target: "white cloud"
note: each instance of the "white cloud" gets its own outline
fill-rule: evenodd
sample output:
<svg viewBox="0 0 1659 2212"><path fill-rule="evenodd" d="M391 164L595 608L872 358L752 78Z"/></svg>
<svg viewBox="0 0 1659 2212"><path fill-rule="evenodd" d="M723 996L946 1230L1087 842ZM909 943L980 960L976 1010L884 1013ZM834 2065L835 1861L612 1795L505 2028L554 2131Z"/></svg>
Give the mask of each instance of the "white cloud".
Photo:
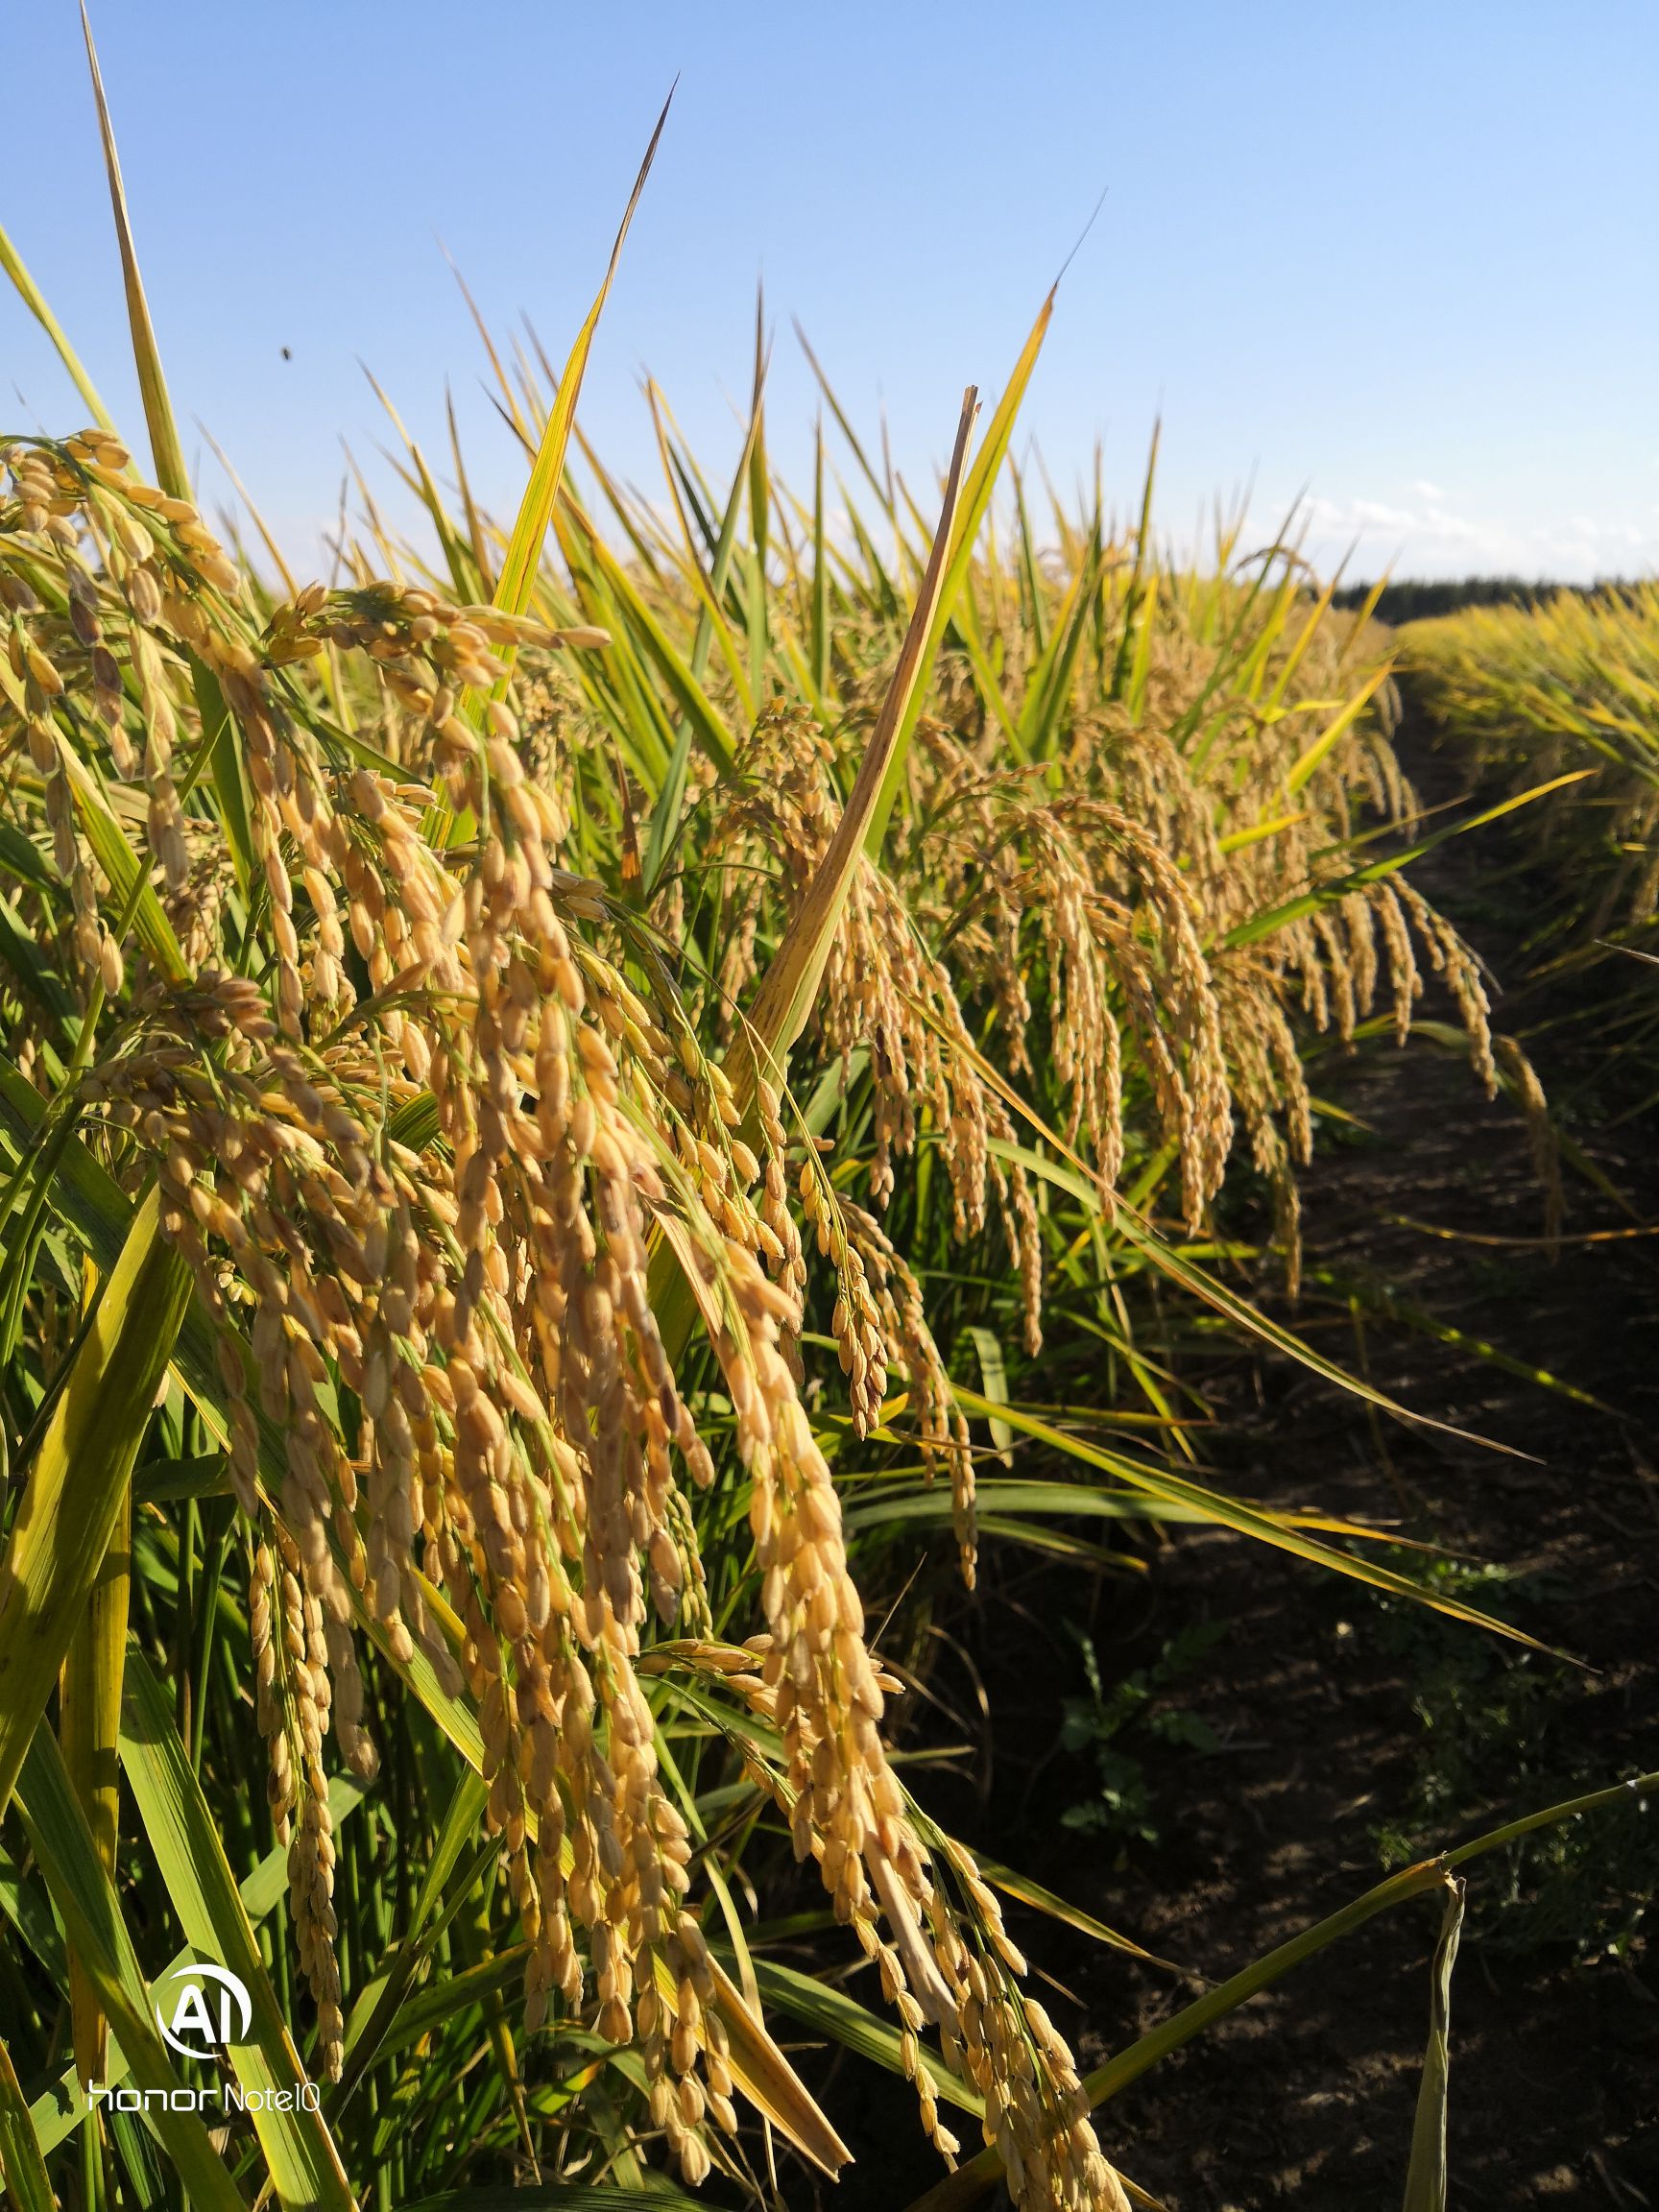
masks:
<svg viewBox="0 0 1659 2212"><path fill-rule="evenodd" d="M1455 509L1442 489L1423 479L1406 484L1402 497L1356 496L1340 500L1319 495L1308 501L1310 550L1317 564L1331 565L1358 540L1351 573L1369 574L1387 566L1400 577L1486 573L1576 581L1659 569L1659 510L1650 509L1641 519L1609 519L1580 513L1523 525Z"/></svg>

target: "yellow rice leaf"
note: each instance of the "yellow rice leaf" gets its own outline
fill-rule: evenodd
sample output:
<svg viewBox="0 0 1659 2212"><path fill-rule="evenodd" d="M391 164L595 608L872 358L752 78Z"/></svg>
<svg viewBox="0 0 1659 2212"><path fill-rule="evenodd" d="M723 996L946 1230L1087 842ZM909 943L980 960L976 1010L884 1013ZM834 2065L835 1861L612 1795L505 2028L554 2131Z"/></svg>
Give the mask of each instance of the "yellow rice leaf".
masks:
<svg viewBox="0 0 1659 2212"><path fill-rule="evenodd" d="M760 1064L775 1083L781 1077L790 1048L810 1014L856 868L877 827L892 766L902 758L902 737L919 701L919 685L935 641L948 563L954 543L967 449L976 411L976 393L971 387L965 396L939 521L924 577L890 685L833 840L762 980L747 1026L754 1051L739 1051L732 1081L740 1105L751 1099Z"/></svg>
<svg viewBox="0 0 1659 2212"><path fill-rule="evenodd" d="M1338 741L1354 724L1364 708L1387 679L1391 669L1385 665L1375 671L1349 700L1327 727L1292 766L1286 777L1286 790L1293 795L1303 788Z"/></svg>
<svg viewBox="0 0 1659 2212"><path fill-rule="evenodd" d="M83 0L82 21L103 144L117 237L135 365L158 486L172 497L190 499L191 490L136 256L128 206L111 122L85 6Z"/></svg>
<svg viewBox="0 0 1659 2212"><path fill-rule="evenodd" d="M618 267L623 245L644 187L671 104L672 91L658 120L616 235L606 275L567 358L543 431L493 595L493 606L518 614L526 612L546 532L558 495L581 387L597 326Z"/></svg>

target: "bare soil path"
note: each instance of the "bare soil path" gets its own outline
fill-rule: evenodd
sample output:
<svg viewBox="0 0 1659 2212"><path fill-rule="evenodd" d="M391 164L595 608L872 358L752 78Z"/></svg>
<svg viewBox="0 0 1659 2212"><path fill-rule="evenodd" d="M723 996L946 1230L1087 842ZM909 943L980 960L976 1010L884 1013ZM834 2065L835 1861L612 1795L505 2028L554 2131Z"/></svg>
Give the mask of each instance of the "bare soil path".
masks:
<svg viewBox="0 0 1659 2212"><path fill-rule="evenodd" d="M1222 1531L1182 1531L1141 1584L1087 1586L1006 1553L992 1559L980 1599L954 1629L966 1656L941 1660L940 1690L972 1710L971 1663L989 1692L995 1733L972 1778L918 1780L926 1799L964 1833L1159 1953L1217 1982L1381 1879L1383 1837L1416 1856L1659 1760L1659 1238L1604 1234L1659 1219L1659 1121L1649 1110L1612 1126L1637 1074L1607 1067L1599 1010L1618 977L1528 985L1542 884L1527 873L1520 840L1488 830L1440 848L1415 878L1468 934L1503 988L1498 1024L1523 1036L1574 1139L1629 1203L1627 1212L1570 1172L1567 1240L1553 1261L1540 1247L1541 1197L1523 1122L1509 1103L1488 1104L1451 1052L1376 1045L1320 1065L1315 1086L1355 1120L1326 1123L1304 1194L1310 1286L1297 1319L1328 1352L1415 1409L1529 1456L1503 1455L1434 1431L1375 1423L1360 1403L1292 1368L1239 1361L1219 1382L1226 1479L1246 1496L1382 1523L1503 1572L1464 1584L1466 1596L1595 1670L1512 1660L1513 1647L1402 1608ZM1451 2109L1453 2201L1462 2212L1659 2206L1659 1969L1639 1907L1659 1888L1659 1808L1605 1815L1557 1847L1478 1863L1455 1985ZM1421 1904L1373 1922L1142 2078L1100 2115L1108 2149L1171 2212L1249 2212L1285 2204L1381 2212L1402 2199L1424 2037L1436 1907ZM1076 1631L1092 1634L1106 1685L1148 1667L1200 1623L1217 1638L1186 1675L1160 1676L1153 1711L1190 1715L1207 1741L1142 1724L1118 1737L1156 1839L1070 1827L1066 1815L1100 1793L1093 1758L1060 1746L1064 1699L1087 1696ZM1193 1990L1022 1912L1016 1934L1070 1997L1044 1995L1092 2064L1169 2015ZM906 2115L879 2089L852 2113L838 2090L860 2164L831 2200L846 2212L901 2206L914 2194ZM1461 797L1458 767L1408 724L1405 762L1431 805ZM1600 1402L1593 1406L1382 1311L1391 1300Z"/></svg>

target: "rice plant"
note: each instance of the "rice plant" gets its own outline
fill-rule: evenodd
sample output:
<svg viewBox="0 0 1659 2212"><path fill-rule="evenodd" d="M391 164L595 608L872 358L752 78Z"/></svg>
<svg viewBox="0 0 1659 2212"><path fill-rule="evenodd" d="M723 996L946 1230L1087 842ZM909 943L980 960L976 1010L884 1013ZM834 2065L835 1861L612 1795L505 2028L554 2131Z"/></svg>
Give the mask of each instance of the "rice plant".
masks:
<svg viewBox="0 0 1659 2212"><path fill-rule="evenodd" d="M1545 830L1571 910L1568 920L1592 938L1625 931L1639 944L1651 929L1659 887L1659 587L1649 583L1613 588L1589 595L1563 592L1532 608L1479 609L1410 629L1407 649L1431 713L1475 751L1483 771L1517 782L1545 774L1594 774L1590 788L1564 789L1534 824Z"/></svg>
<svg viewBox="0 0 1659 2212"><path fill-rule="evenodd" d="M8 1994L0 2126L6 2181L22 2205L442 2205L505 2183L532 2201L786 2201L790 2158L833 2174L847 2152L767 2024L782 2011L905 2076L947 2168L951 2204L1003 2180L1028 2211L1126 2203L1090 2118L1098 2098L1029 1988L992 1881L903 1785L884 1722L900 1682L868 1631L862 1580L939 1529L970 1588L981 1541L1029 1541L1091 1509L1208 1518L1401 1594L1412 1582L1201 1479L1143 1283L1332 1374L1202 1256L1228 1177L1258 1179L1294 1277L1297 1169L1312 1140L1304 1044L1383 1006L1404 1039L1428 972L1451 994L1481 1079L1495 1076L1479 967L1401 871L1415 806L1388 748L1389 671L1363 621L1334 615L1285 539L1245 556L1234 522L1203 573L1159 553L1149 517L1115 532L1100 500L1036 524L1007 455L1047 303L979 440L970 393L941 485L916 499L848 446L880 518L832 529L826 455L801 500L769 469L758 376L742 465L719 493L657 403L670 523L581 449L576 406L605 288L559 374L527 360L500 395L525 444L529 490L507 524L407 449L431 541L394 543L368 497L326 586L252 557L202 515L184 468L104 116L151 463L136 463L70 350L91 427L3 441L0 664L0 1352L8 1529L0 1569L0 1965ZM247 1989L234 2103L204 2115L155 1992L195 1957ZM791 1857L828 1941L867 1961L861 2003L781 1963L764 1915ZM1431 1862L1308 1940L1448 1880ZM1046 1480L1003 1474L1015 1435L1046 1447ZM1057 1411L1086 1339L1110 1364ZM1236 2004L1295 1960L1275 1958L1227 1988ZM9 243L12 279L57 330Z"/></svg>

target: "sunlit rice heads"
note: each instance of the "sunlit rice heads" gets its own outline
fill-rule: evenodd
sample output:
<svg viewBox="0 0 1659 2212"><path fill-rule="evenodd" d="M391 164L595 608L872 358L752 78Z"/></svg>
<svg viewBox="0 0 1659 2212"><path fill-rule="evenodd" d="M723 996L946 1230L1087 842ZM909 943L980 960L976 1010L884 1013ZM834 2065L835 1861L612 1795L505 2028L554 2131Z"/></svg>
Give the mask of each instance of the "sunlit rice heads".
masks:
<svg viewBox="0 0 1659 2212"><path fill-rule="evenodd" d="M922 555L909 547L882 584L867 548L842 562L831 620L809 665L781 584L750 569L751 636L735 640L732 594L710 606L640 522L637 580L566 552L520 616L350 557L346 587L268 592L228 558L191 502L149 491L108 438L12 444L0 517L0 777L38 860L14 905L71 1002L8 998L8 1045L43 1091L66 1082L100 1156L129 1196L156 1177L162 1223L211 1326L228 1476L247 1533L253 1707L324 2072L341 2070L345 2029L328 1762L371 1777L375 1683L401 1679L466 1710L525 1960L526 2017L637 2050L637 2112L692 2182L733 2165L739 2082L703 1908L697 1805L672 1757L656 1647L754 1630L720 1695L765 1725L734 1768L767 1794L879 1981L929 2135L953 2158L922 2039L984 2101L986 2131L1023 2207L1118 2205L1068 2049L1020 1984L1023 1965L968 1853L926 1826L901 1788L841 1490L901 1431L948 1494L955 1561L971 1589L980 1569L974 1443L958 1393L971 1353L935 1284L947 1247L989 1284L1011 1358L1042 1356L1045 1315L1094 1246L1058 1223L1054 1177L1110 1220L1126 1197L1200 1235L1246 1145L1293 1275L1312 1112L1301 1053L1310 1028L1350 1038L1378 1002L1406 1032L1427 971L1446 979L1489 1080L1486 995L1475 955L1402 879L1347 880L1348 841L1362 817L1403 827L1414 805L1336 637L1244 624L1237 581L1140 577L1084 528L1016 575L984 553L927 680L887 832L856 849L803 1036L771 1057L756 1046L756 1002L841 832L861 748L885 707Z"/></svg>

